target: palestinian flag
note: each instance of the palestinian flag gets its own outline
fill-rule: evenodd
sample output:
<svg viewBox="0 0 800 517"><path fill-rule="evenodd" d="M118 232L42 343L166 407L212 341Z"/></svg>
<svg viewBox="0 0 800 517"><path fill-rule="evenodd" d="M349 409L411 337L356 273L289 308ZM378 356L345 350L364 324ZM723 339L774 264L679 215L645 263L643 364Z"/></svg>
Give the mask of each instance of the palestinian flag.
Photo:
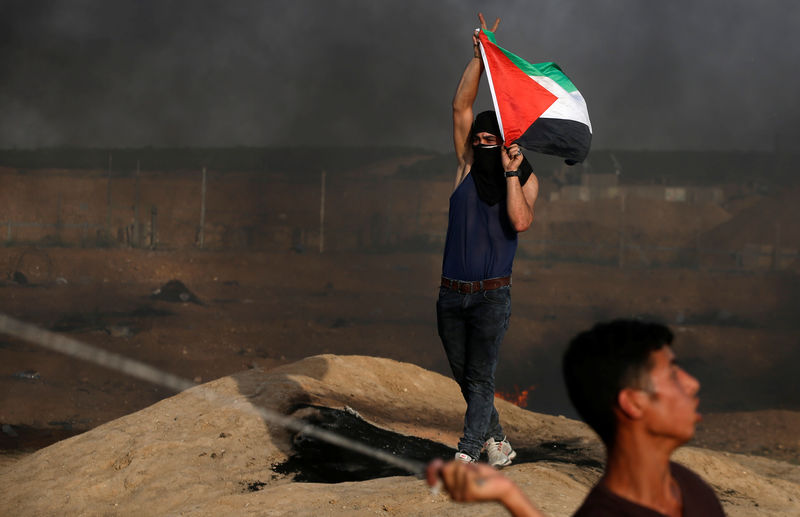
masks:
<svg viewBox="0 0 800 517"><path fill-rule="evenodd" d="M584 98L557 64L551 62L532 64L498 46L492 31L480 31L478 36L484 65L487 75L498 120L504 141L508 143L516 143L528 150L564 157L569 165L583 161L590 148L592 133L587 107Z"/></svg>

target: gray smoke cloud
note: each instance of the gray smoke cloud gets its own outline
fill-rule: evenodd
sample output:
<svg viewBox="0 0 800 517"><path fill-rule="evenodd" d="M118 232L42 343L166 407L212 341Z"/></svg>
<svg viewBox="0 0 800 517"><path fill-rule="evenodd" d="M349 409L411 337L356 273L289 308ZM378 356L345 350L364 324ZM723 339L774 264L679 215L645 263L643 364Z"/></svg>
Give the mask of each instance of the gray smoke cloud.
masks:
<svg viewBox="0 0 800 517"><path fill-rule="evenodd" d="M302 0L297 2L241 0L235 2L99 0L66 1L10 0L0 6L0 147L82 146L379 145L418 146L445 151L451 147L450 101L461 71L471 55L470 31L477 26L476 13L482 9L488 20L503 18L497 33L499 44L531 61L557 61L586 97L594 125L594 148L673 149L771 149L776 145L793 146L799 133L800 109L794 99L800 73L800 47L793 36L800 5L790 0L755 2L745 0L650 2L639 0L522 0L493 4L472 1L400 2ZM487 89L483 83L478 108L491 107Z"/></svg>

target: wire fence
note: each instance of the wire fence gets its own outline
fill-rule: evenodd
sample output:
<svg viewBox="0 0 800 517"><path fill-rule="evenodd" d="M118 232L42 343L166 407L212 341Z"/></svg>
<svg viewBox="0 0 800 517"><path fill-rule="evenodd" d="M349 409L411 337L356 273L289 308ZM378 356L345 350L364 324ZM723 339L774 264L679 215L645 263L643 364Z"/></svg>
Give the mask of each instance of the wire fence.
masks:
<svg viewBox="0 0 800 517"><path fill-rule="evenodd" d="M164 172L138 171L118 175L103 171L66 171L0 176L0 243L10 246L120 247L158 249L184 249L319 252L442 252L447 218L447 200L453 181L410 177L334 174L241 173L203 170ZM585 263L630 268L688 268L734 271L772 271L790 268L798 259L798 250L782 246L779 235L768 240L769 244L746 244L732 250L688 238L683 243L659 242L653 233L629 231L622 217L610 227L593 226L573 234L570 225L593 224L578 220L567 223L548 222L546 216L520 239L520 256L534 260Z"/></svg>
<svg viewBox="0 0 800 517"><path fill-rule="evenodd" d="M415 234L413 218L394 217L384 214L373 214L367 221L353 222L345 227L274 225L261 226L243 225L225 225L221 231L200 232L187 221L169 221L170 230L182 229L188 234L183 238L177 238L171 233L159 233L157 213L154 209L151 223L137 228L134 224L123 228L111 237L104 223L49 223L18 221L0 221L0 227L5 229L4 246L109 248L110 247L160 249L252 250L281 250L301 252L419 252L440 254L443 248L443 235L426 233L420 227ZM582 263L632 269L651 268L685 268L689 269L750 272L786 270L796 264L800 255L796 249L777 247L773 245L749 245L737 250L711 248L702 246L686 247L643 243L622 235L617 242L525 238L520 245L519 257L546 262ZM404 228L400 233L391 233L391 227ZM209 218L221 213L211 211Z"/></svg>
<svg viewBox="0 0 800 517"><path fill-rule="evenodd" d="M710 248L701 246L687 247L644 244L621 237L617 243L601 242L542 240L522 246L520 255L528 259L552 262L586 263L632 269L651 268L680 268L702 270L741 272L772 271L785 270L795 264L800 256L796 250L783 248L777 251L772 245L751 245L739 250L729 250Z"/></svg>

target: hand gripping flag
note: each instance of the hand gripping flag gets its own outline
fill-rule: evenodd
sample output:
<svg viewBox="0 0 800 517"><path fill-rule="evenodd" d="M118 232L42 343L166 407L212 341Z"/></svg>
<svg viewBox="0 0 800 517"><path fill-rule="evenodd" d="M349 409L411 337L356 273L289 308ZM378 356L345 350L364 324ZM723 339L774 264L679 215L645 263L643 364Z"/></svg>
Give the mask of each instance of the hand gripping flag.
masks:
<svg viewBox="0 0 800 517"><path fill-rule="evenodd" d="M532 64L498 46L493 32L481 30L478 35L482 57L503 138L507 144L516 143L529 150L563 157L569 165L583 161L590 148L592 133L586 104L581 94L557 64L551 62Z"/></svg>

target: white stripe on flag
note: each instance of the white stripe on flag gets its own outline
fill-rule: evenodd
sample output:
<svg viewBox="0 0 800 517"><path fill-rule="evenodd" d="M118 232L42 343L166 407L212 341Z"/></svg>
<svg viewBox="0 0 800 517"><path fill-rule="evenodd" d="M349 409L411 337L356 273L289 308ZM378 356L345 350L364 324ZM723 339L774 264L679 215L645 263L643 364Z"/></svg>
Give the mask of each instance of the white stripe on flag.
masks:
<svg viewBox="0 0 800 517"><path fill-rule="evenodd" d="M585 101L577 89L573 93L568 92L556 82L547 76L528 76L532 79L558 97L556 101L539 117L541 118L562 119L571 120L582 123L588 126L590 133L592 129L590 121L588 117L588 110Z"/></svg>

